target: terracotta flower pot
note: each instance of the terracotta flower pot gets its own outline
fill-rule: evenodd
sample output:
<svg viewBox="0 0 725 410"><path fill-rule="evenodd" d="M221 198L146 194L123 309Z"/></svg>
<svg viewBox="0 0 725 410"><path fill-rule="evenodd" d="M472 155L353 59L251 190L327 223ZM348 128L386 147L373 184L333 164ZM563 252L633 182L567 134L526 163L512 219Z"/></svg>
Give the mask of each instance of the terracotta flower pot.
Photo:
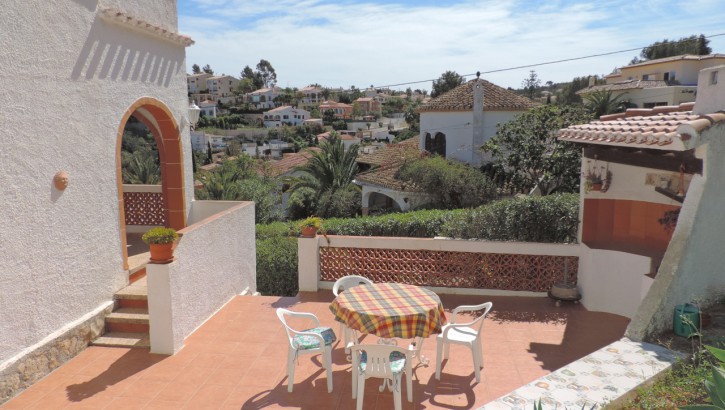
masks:
<svg viewBox="0 0 725 410"><path fill-rule="evenodd" d="M603 184L601 183L593 183L591 186L591 190L594 191L601 191L603 186Z"/></svg>
<svg viewBox="0 0 725 410"><path fill-rule="evenodd" d="M149 244L150 250L150 262L155 263L170 263L173 259L173 249L174 243L168 244Z"/></svg>
<svg viewBox="0 0 725 410"><path fill-rule="evenodd" d="M309 226L311 227L305 227L301 228L301 235L302 237L311 238L316 236L317 232L317 228L313 226Z"/></svg>

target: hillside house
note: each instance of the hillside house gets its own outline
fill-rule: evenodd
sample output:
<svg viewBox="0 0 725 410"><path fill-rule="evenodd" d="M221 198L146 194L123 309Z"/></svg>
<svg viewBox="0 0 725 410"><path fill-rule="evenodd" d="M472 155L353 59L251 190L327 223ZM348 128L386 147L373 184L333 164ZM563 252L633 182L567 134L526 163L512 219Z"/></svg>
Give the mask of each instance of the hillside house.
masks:
<svg viewBox="0 0 725 410"><path fill-rule="evenodd" d="M245 102L253 106L257 109L270 109L276 107L275 99L280 95L284 94L284 90L276 86L271 88L264 88L245 94L244 98Z"/></svg>
<svg viewBox="0 0 725 410"><path fill-rule="evenodd" d="M310 119L310 112L303 109L297 108L290 106L283 106L271 110L264 113L264 125L269 128L287 125L293 126L302 125L306 119Z"/></svg>
<svg viewBox="0 0 725 410"><path fill-rule="evenodd" d="M613 96L629 103L632 108L651 108L659 106L672 106L695 101L698 81L698 73L703 69L719 65L725 64L725 54L701 55L682 55L647 61L622 67L612 74L605 76L606 85L591 85L577 92L577 94L584 96L598 90L607 90L612 92Z"/></svg>
<svg viewBox="0 0 725 410"><path fill-rule="evenodd" d="M420 115L420 150L443 156L475 166L481 165L485 158L479 148L495 135L498 125L514 119L516 115L533 107L534 103L530 100L482 79L477 79L465 83L444 94L425 103L418 108Z"/></svg>
<svg viewBox="0 0 725 410"><path fill-rule="evenodd" d="M196 74L187 75L187 85L188 93L192 94L203 93L208 93L208 87L207 80L213 75L206 73L200 73Z"/></svg>
<svg viewBox="0 0 725 410"><path fill-rule="evenodd" d="M329 110L333 110L336 119L350 119L352 115L352 105L337 102L328 100L320 104L320 113L324 116L325 111Z"/></svg>
<svg viewBox="0 0 725 410"><path fill-rule="evenodd" d="M236 90L240 80L235 77L227 75L223 75L221 76L212 76L207 79L207 87L208 91L211 95L213 101L220 101L225 104L236 102Z"/></svg>

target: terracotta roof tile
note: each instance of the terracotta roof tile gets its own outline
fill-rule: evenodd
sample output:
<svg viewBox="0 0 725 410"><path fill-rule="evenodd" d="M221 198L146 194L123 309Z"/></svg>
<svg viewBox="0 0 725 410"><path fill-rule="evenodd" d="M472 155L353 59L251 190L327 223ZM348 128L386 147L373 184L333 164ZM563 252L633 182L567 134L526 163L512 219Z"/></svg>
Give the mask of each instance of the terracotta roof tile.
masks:
<svg viewBox="0 0 725 410"><path fill-rule="evenodd" d="M402 142L395 144L391 144L370 154L360 153L357 158L358 163L380 166L401 162L405 159L411 156L416 156L420 154L419 143L419 136L416 136Z"/></svg>
<svg viewBox="0 0 725 410"><path fill-rule="evenodd" d="M402 181L394 177L404 162L401 162L381 167L373 170L358 174L355 178L355 182L359 184L371 184L399 191L410 192L420 192L424 191L412 183Z"/></svg>
<svg viewBox="0 0 725 410"><path fill-rule="evenodd" d="M320 151L320 149L316 147L311 147L296 153L287 153L283 154L283 159L275 161L270 161L271 176L276 177L288 173L295 167L304 165L308 163L312 152L316 151Z"/></svg>
<svg viewBox="0 0 725 410"><path fill-rule="evenodd" d="M473 86L478 82L484 83L484 110L489 111L525 111L537 105L532 101L511 91L498 86L485 80L477 79L465 83L444 94L433 99L425 103L418 108L418 112L470 111L473 107Z"/></svg>
<svg viewBox="0 0 725 410"><path fill-rule="evenodd" d="M419 141L419 137L416 136L397 144L391 144L370 154L359 154L357 162L378 166L378 168L356 175L356 182L360 184L370 184L380 186L399 191L414 192L418 192L423 191L412 183L400 181L394 177L406 159L420 156Z"/></svg>
<svg viewBox="0 0 725 410"><path fill-rule="evenodd" d="M599 121L573 126L559 130L558 138L565 141L671 150L683 150L693 148L684 143L716 123L725 122L725 111L704 115L693 114L692 109L695 103L687 103L677 106L664 106L651 109L630 109L625 112L601 117Z"/></svg>
<svg viewBox="0 0 725 410"><path fill-rule="evenodd" d="M576 92L576 94L587 94L598 90L621 91L635 89L644 89L664 87L668 86L667 82L662 80L627 80L612 84L596 85L582 89Z"/></svg>

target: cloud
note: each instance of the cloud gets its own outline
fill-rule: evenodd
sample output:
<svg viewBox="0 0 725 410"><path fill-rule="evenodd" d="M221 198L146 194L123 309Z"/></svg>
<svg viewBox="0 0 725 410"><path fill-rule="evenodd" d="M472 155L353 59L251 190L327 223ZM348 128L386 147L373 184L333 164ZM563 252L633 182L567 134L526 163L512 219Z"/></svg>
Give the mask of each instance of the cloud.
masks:
<svg viewBox="0 0 725 410"><path fill-rule="evenodd" d="M723 13L716 1L698 0L701 9L696 14L691 8L671 1L653 0L637 3L621 0L612 0L607 2L563 0L557 2L517 1L468 0L443 6L429 3L328 1L316 0L297 1L197 0L181 0L179 6L181 31L192 36L197 44L187 50L187 66L210 64L216 72L237 75L245 65L254 66L262 58L269 60L277 70L280 86L302 87L315 82L328 86L377 86L437 78L443 71L452 70L465 74L640 47L663 38L676 38L702 32L709 34L720 30ZM535 68L542 80L567 81L575 76L607 73L617 66L625 65L638 51L600 58ZM503 86L518 87L529 69L513 71L484 75L488 79ZM430 81L411 88L430 88ZM713 49L718 44L713 38Z"/></svg>

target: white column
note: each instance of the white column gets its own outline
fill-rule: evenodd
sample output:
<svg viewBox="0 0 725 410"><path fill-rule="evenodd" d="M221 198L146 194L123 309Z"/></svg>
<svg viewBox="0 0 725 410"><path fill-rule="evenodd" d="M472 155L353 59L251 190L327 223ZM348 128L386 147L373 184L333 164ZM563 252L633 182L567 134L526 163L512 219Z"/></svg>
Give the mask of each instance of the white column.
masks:
<svg viewBox="0 0 725 410"><path fill-rule="evenodd" d="M179 351L183 346L183 339L176 341L174 335L174 324L172 312L171 281L171 277L173 268L178 266L178 261L167 264L148 264L146 268L147 272L147 283L150 336L150 353L172 355Z"/></svg>
<svg viewBox="0 0 725 410"><path fill-rule="evenodd" d="M319 256L318 237L306 238L300 237L298 240L298 271L299 291L316 292L319 288L319 279L320 275L319 262Z"/></svg>

